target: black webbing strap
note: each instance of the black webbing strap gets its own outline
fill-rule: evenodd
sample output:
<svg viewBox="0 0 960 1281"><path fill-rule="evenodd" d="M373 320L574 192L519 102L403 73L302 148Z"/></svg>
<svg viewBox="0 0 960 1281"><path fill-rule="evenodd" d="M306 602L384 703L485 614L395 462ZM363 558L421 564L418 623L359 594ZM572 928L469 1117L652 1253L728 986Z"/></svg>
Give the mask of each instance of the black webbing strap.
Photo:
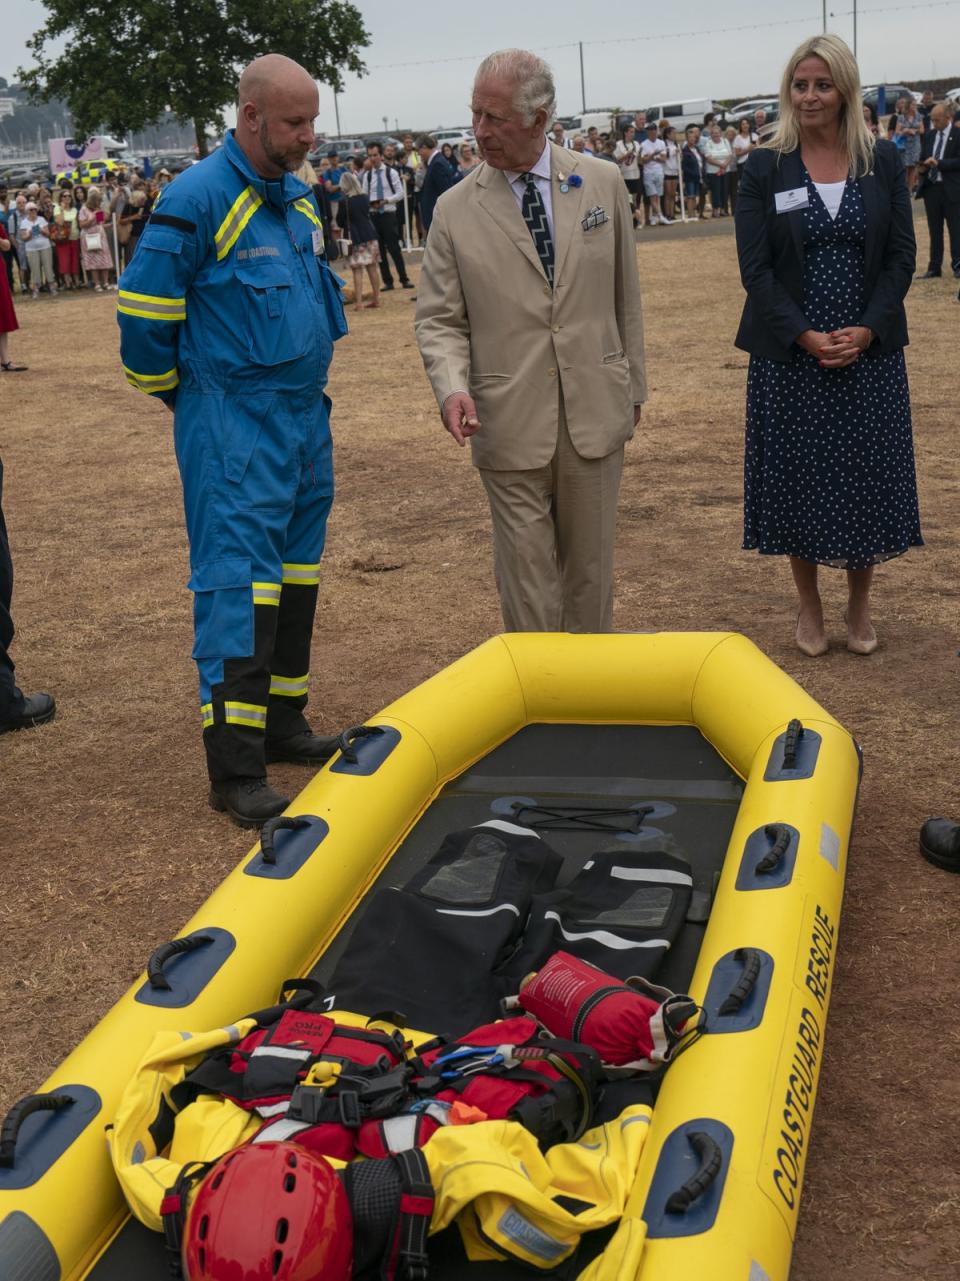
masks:
<svg viewBox="0 0 960 1281"><path fill-rule="evenodd" d="M426 1281L428 1273L427 1241L434 1203L434 1193L428 1164L421 1149L410 1149L394 1154L393 1159L402 1176L400 1211L397 1239L397 1258L396 1281Z"/></svg>
<svg viewBox="0 0 960 1281"><path fill-rule="evenodd" d="M181 1168L173 1188L168 1190L161 1201L160 1212L169 1272L175 1278L183 1277L182 1258L182 1246L189 1193L194 1184L204 1177L216 1162L189 1162Z"/></svg>

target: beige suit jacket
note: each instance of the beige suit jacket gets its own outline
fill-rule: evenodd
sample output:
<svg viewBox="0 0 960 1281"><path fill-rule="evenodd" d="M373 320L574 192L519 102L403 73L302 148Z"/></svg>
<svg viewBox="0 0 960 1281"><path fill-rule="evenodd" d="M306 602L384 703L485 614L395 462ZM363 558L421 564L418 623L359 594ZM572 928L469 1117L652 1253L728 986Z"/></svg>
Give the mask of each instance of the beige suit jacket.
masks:
<svg viewBox="0 0 960 1281"><path fill-rule="evenodd" d="M452 391L469 389L476 402L481 427L471 440L475 465L496 470L528 469L546 465L553 457L558 434L560 384L570 438L581 457L598 458L610 454L633 434L634 406L646 399L642 313L632 218L620 167L550 144L556 282L551 290L505 173L483 163L438 200L430 229L418 289L416 333L425 368L440 406ZM598 205L607 213L607 222L585 230L581 221ZM578 174L582 184L561 192L559 175Z"/></svg>

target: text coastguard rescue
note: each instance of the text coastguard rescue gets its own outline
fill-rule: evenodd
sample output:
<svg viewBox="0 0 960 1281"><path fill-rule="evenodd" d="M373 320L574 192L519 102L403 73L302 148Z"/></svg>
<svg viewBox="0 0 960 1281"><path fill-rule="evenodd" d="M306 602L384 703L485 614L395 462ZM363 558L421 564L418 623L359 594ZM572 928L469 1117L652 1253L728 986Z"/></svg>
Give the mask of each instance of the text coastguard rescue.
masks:
<svg viewBox="0 0 960 1281"><path fill-rule="evenodd" d="M330 400L324 393L334 342L347 332L339 286L325 262L321 220L313 192L294 176L313 143L319 91L306 69L275 53L254 60L240 76L237 126L217 152L181 175L164 192L118 285L122 364L129 383L175 412L174 443L184 491L202 719L212 806L250 827L280 813L289 803L266 782L267 762L291 760L316 766L332 755L336 740L313 734L305 718L310 649L326 523L333 496Z"/></svg>

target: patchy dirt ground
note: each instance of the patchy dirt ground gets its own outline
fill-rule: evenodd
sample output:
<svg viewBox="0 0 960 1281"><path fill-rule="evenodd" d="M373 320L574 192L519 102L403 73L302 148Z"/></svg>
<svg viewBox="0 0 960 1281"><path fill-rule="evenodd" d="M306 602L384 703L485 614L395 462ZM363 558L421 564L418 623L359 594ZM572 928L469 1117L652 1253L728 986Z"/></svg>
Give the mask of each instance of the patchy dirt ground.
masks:
<svg viewBox="0 0 960 1281"><path fill-rule="evenodd" d="M741 300L732 237L661 240L651 230L639 246L652 392L638 436L629 448L622 492L616 624L623 629L735 628L750 636L856 734L867 762L849 875L826 1053L792 1275L795 1281L954 1281L960 1271L960 1176L955 1135L960 1106L960 1040L952 1004L960 985L957 933L960 879L930 868L917 854L917 827L929 813L960 813L958 638L958 411L953 387L959 307L951 280L917 281L908 299L913 343L908 352L926 548L878 569L875 607L882 648L867 660L842 647L843 575L825 571L833 650L822 660L804 659L792 645L793 603L787 563L740 552L742 425L746 357L731 346ZM5 502L17 573L15 655L24 687L53 690L61 711L51 727L0 740L0 1108L35 1086L122 994L155 944L172 936L250 846L250 838L207 809L191 641L186 548L168 414L127 387L120 373L111 300L89 297L23 304L12 350L31 372L0 378L0 450L7 470ZM333 730L368 715L499 629L485 500L467 457L442 433L414 343L412 296L399 290L359 317L338 351L332 382L338 484L314 643L312 705L318 726ZM295 793L306 778L296 767L280 767L273 777Z"/></svg>

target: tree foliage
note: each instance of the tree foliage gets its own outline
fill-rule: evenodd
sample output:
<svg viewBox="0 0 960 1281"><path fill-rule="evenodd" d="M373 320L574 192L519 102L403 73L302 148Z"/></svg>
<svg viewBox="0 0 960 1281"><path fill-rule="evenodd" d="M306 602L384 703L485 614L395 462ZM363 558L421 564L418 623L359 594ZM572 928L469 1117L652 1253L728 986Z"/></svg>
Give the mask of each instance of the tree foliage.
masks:
<svg viewBox="0 0 960 1281"><path fill-rule="evenodd" d="M37 65L17 72L31 96L44 102L55 97L67 101L78 135L95 132L101 126L118 135L144 128L168 110L182 122L193 121L201 154L205 151L206 128L223 128L222 108L235 98L240 69L255 57L269 52L285 54L301 63L316 78L340 90L342 69L361 74L365 70L358 51L370 42L359 9L345 0L176 0L46 0L48 22L27 42ZM44 51L48 44L66 39L64 51L53 58Z"/></svg>

